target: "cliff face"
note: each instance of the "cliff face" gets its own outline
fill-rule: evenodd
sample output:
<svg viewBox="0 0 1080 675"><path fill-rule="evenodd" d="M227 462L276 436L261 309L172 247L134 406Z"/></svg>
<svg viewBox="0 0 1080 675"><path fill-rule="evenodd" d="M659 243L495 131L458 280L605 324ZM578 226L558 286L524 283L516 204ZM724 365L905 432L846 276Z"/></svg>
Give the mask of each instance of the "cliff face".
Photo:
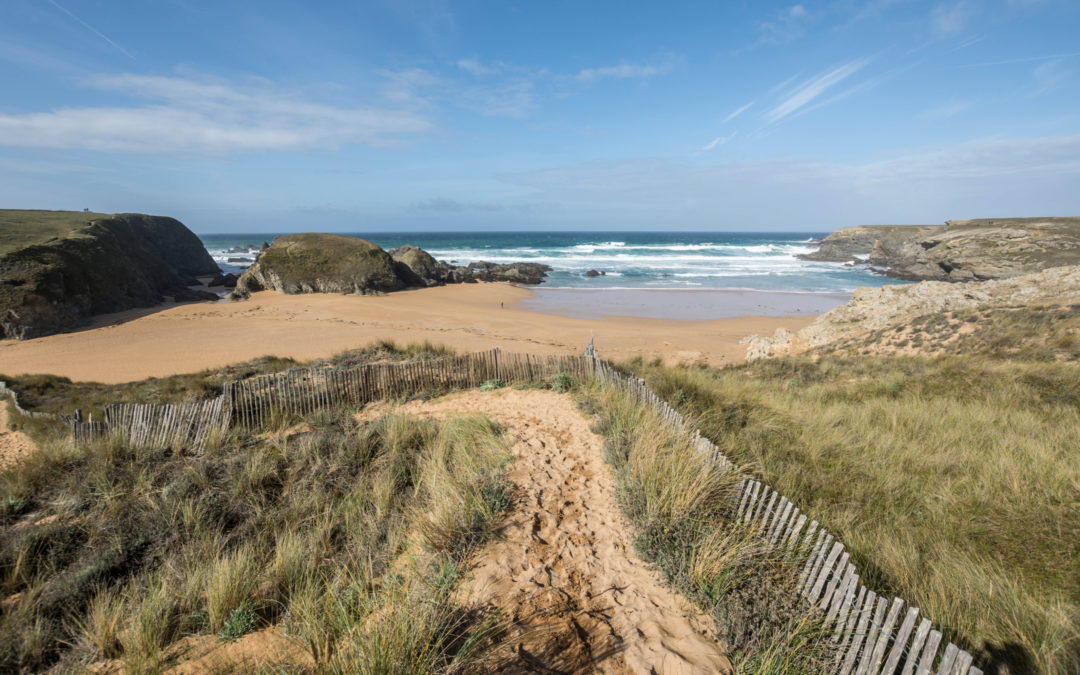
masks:
<svg viewBox="0 0 1080 675"><path fill-rule="evenodd" d="M880 245L897 246L903 243L934 232L943 228L942 226L898 225L871 225L842 228L831 233L821 242L818 250L798 257L808 260L832 262L850 262L863 261Z"/></svg>
<svg viewBox="0 0 1080 675"><path fill-rule="evenodd" d="M274 290L285 293L337 293L378 294L410 287L424 287L481 281L503 281L530 284L542 283L551 267L533 263L500 264L475 262L463 267L436 260L424 250L413 246L403 246L388 253L374 243L358 238L332 234L304 233L278 237L241 276L231 297L241 299L258 290Z"/></svg>
<svg viewBox="0 0 1080 675"><path fill-rule="evenodd" d="M742 341L748 345L748 360L801 353L879 332L907 330L917 318L964 310L1006 308L1041 305L1067 305L1080 303L1080 266L1066 266L1022 276L973 284L956 284L928 281L907 285L890 285L877 288L864 287L857 290L848 304L836 308L820 316L810 325L797 332L780 329L772 336L752 336Z"/></svg>
<svg viewBox="0 0 1080 675"><path fill-rule="evenodd" d="M1080 218L1027 218L948 221L945 226L906 227L900 226L860 226L838 230L823 240L818 251L801 256L805 259L842 262L849 261L864 263L892 277L910 280L970 281L1009 278L1059 266L1080 264Z"/></svg>
<svg viewBox="0 0 1080 675"><path fill-rule="evenodd" d="M59 236L28 238L6 248L0 256L0 338L19 339L38 337L71 329L83 324L93 315L152 305L162 301L162 293L182 291L193 275L218 273L218 268L195 235L176 219L138 214L120 214L81 221L87 214L71 212L71 225ZM35 212L0 212L0 231L8 227L6 213L17 213L24 219ZM39 212L54 220L68 215L61 212ZM25 232L34 230L25 221L19 224Z"/></svg>

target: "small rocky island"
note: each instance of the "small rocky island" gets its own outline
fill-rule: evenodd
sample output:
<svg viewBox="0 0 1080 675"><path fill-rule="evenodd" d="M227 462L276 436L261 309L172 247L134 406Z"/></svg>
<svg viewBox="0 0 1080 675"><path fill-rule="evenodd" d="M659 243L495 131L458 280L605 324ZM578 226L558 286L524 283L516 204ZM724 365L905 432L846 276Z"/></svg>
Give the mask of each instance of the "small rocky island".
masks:
<svg viewBox="0 0 1080 675"><path fill-rule="evenodd" d="M947 221L945 225L913 226L859 226L839 229L821 241L819 250L798 257L809 260L862 264L891 277L908 280L971 281L1010 278L1060 266L1080 264L1080 217L1055 217L1051 218L1003 218Z"/></svg>
<svg viewBox="0 0 1080 675"><path fill-rule="evenodd" d="M177 219L139 214L102 214L85 212L0 210L0 339L26 339L58 333L85 324L93 315L155 305L163 301L163 295L194 300L215 295L188 290L197 275L216 275L220 270L197 237Z"/></svg>
<svg viewBox="0 0 1080 675"><path fill-rule="evenodd" d="M277 237L259 256L257 261L241 275L230 298L243 299L260 290L273 290L287 294L314 293L380 294L409 288L419 288L458 283L474 283L480 281L499 281L526 284L541 284L551 270L550 266L533 263L496 264L487 262L475 262L462 266L436 260L424 250L414 246L404 246L388 252L372 242L359 238L335 234L303 233Z"/></svg>

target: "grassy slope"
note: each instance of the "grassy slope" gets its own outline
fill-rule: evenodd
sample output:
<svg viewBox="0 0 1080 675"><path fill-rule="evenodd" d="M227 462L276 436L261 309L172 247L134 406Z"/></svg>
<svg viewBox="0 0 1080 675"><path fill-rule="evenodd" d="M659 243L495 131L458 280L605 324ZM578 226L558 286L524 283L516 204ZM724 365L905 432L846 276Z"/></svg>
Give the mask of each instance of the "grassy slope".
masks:
<svg viewBox="0 0 1080 675"><path fill-rule="evenodd" d="M944 627L951 638L976 651L990 672L1075 673L1080 667L1080 461L1080 365L1065 360L1075 351L1075 317L1064 309L1060 324L1040 314L1003 313L986 318L984 339L968 337L948 349L958 354L923 357L875 356L800 358L767 361L723 370L630 364L660 395L695 417L703 431L734 459L747 465L845 540L870 586L900 594Z"/></svg>
<svg viewBox="0 0 1080 675"><path fill-rule="evenodd" d="M45 242L54 238L64 238L72 234L74 230L87 224L90 220L107 217L108 214L87 212L28 210L0 210L0 255L31 245Z"/></svg>
<svg viewBox="0 0 1080 675"><path fill-rule="evenodd" d="M76 407L100 419L106 405L117 402L172 403L207 399L220 395L225 382L302 367L319 367L325 365L348 367L388 360L438 358L449 353L447 349L426 342L401 347L392 341L381 341L360 349L346 351L328 359L300 363L292 359L267 356L247 362L201 372L118 384L104 384L92 382L73 382L67 378L50 375L27 375L11 377L0 374L0 381L4 381L19 394L21 405L28 410L70 414Z"/></svg>
<svg viewBox="0 0 1080 675"><path fill-rule="evenodd" d="M451 596L465 555L482 540L508 499L502 469L510 457L498 427L481 418L458 418L438 422L393 415L360 425L346 409L322 412L305 420L305 430L272 429L258 438L235 437L197 457L133 450L107 441L79 449L58 438L46 443L24 464L0 477L0 595L6 598L0 621L0 671L38 671L59 660L65 668L117 658L128 672L158 672L170 662L169 644L188 634L216 634L225 640L272 623L301 640L318 670L333 672L434 672L476 660L495 624L458 606Z"/></svg>

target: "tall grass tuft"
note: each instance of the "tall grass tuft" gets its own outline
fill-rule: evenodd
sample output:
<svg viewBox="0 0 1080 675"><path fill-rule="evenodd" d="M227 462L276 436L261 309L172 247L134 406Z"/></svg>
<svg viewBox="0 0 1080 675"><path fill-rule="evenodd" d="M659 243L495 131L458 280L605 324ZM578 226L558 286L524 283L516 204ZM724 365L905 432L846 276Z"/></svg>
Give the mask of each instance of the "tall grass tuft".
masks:
<svg viewBox="0 0 1080 675"><path fill-rule="evenodd" d="M966 354L932 357L835 356L775 359L734 368L666 367L638 362L627 364L659 395L677 407L732 459L751 468L843 540L870 587L901 596L945 629L946 637L974 653L983 670L1001 673L1080 673L1080 461L1080 367L1072 363Z"/></svg>
<svg viewBox="0 0 1080 675"><path fill-rule="evenodd" d="M714 617L721 639L739 672L755 674L798 672L803 673L826 672L831 650L814 612L796 599L794 588L801 552L769 548L759 532L736 521L733 510L741 476L734 469L723 469L699 453L689 437L674 431L652 411L624 393L597 384L584 392L586 406L600 413L597 431L607 436L606 457L615 470L620 501L636 530L635 545L644 558L658 565L669 582Z"/></svg>

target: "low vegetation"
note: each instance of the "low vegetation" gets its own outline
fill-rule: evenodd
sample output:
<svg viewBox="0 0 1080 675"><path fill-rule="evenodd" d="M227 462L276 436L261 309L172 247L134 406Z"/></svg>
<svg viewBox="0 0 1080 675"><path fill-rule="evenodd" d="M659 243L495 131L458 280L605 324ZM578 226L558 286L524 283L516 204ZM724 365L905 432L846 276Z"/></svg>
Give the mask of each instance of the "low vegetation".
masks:
<svg viewBox="0 0 1080 675"><path fill-rule="evenodd" d="M439 672L477 666L495 642L498 617L487 617L457 603L453 594L465 557L482 542L510 498L503 471L510 457L499 427L484 418L466 417L436 421L391 414L371 422L356 422L353 409L325 410L302 421L284 421L256 438L232 437L198 455L132 449L111 439L77 447L61 436L40 442L38 451L17 467L0 475L0 672L42 671L57 664L64 671L106 661L132 673L159 672L180 658L174 646L187 635L228 642L269 626L287 650L259 652L259 667L344 673Z"/></svg>
<svg viewBox="0 0 1080 675"><path fill-rule="evenodd" d="M897 354L986 356L990 358L1050 362L1080 362L1080 305L998 307L929 314L914 319L910 323L841 340L822 348L821 352L839 356Z"/></svg>
<svg viewBox="0 0 1080 675"><path fill-rule="evenodd" d="M815 614L797 600L794 587L805 552L768 547L758 531L734 520L734 495L741 477L732 469L723 469L698 453L688 438L675 432L652 411L612 388L597 386L585 390L582 406L599 415L597 430L608 438L606 459L614 469L621 504L635 529L635 545L642 557L660 567L668 582L714 617L729 657L739 673L761 675L827 672L834 653Z"/></svg>
<svg viewBox="0 0 1080 675"><path fill-rule="evenodd" d="M1080 673L1080 430L1080 366L1045 356L1043 325L1056 326L1056 319L1045 318L1046 324L1006 326L988 336L982 352L974 355L908 356L822 356L767 360L720 370L703 367L664 367L639 361L626 364L658 394L681 410L734 461L745 464L844 540L869 587L903 596L943 628L948 638L971 650L987 673Z"/></svg>
<svg viewBox="0 0 1080 675"><path fill-rule="evenodd" d="M440 358L452 353L450 349L425 342L400 346L392 340L383 340L359 349L344 351L330 358L301 363L293 359L268 356L242 363L195 373L148 379L128 383L106 384L91 382L72 382L69 378L50 375L0 376L0 380L8 383L11 388L19 392L20 404L30 411L71 414L76 408L99 419L106 405L117 402L176 403L209 399L220 395L225 382L298 368L321 367L351 367L380 362Z"/></svg>
<svg viewBox="0 0 1080 675"><path fill-rule="evenodd" d="M61 239L71 235L77 229L84 226L91 220L107 217L106 214L87 212L27 210L16 210L0 209L0 255L35 244L44 243L52 239Z"/></svg>

